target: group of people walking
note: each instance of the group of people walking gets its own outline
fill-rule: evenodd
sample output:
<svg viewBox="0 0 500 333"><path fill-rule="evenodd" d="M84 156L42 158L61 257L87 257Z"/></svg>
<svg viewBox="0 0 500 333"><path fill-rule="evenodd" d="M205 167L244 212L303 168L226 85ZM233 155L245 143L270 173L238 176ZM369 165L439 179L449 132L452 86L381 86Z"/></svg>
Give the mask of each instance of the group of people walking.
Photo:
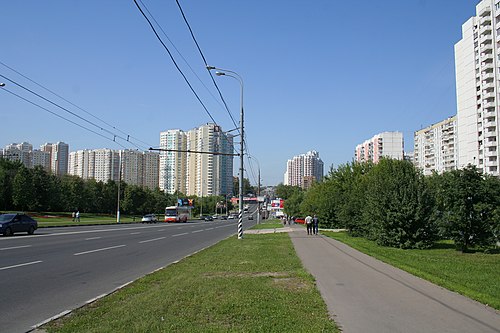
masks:
<svg viewBox="0 0 500 333"><path fill-rule="evenodd" d="M310 235L317 235L318 233L319 220L317 216L315 215L314 214L312 218L309 214L305 219L305 222L307 230L307 234Z"/></svg>

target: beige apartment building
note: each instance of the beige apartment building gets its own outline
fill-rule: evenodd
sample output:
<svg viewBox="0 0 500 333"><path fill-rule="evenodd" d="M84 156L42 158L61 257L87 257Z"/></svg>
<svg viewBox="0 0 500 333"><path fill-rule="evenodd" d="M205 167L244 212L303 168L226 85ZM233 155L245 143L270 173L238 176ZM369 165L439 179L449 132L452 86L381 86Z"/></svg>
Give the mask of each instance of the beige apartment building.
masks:
<svg viewBox="0 0 500 333"><path fill-rule="evenodd" d="M440 122L415 132L414 135L414 162L415 166L422 170L425 175L429 175L435 172L440 173L452 170L457 169L457 116L452 116Z"/></svg>
<svg viewBox="0 0 500 333"><path fill-rule="evenodd" d="M298 186L306 189L310 187L314 182L318 182L322 180L324 169L324 164L319 155L319 152L313 150L308 152L305 154L298 155L287 161L287 167L284 176L284 185Z"/></svg>
<svg viewBox="0 0 500 333"><path fill-rule="evenodd" d="M370 161L377 164L382 157L403 160L404 156L404 147L403 134L400 132L384 132L378 134L356 146L355 151L355 161L360 162L366 162Z"/></svg>
<svg viewBox="0 0 500 333"><path fill-rule="evenodd" d="M205 196L214 195L223 195L232 193L233 171L233 156L227 155L233 153L233 135L223 132L220 126L209 123L185 132L178 129L170 130L160 133L160 148L168 150L160 153L160 188L169 193L181 192L187 195Z"/></svg>
<svg viewBox="0 0 500 333"><path fill-rule="evenodd" d="M117 181L120 179L128 184L149 188L153 190L158 187L159 157L158 153L133 150L123 150L98 149L94 150L82 150L70 153L69 173L80 177L84 179L94 179L98 181L106 182L110 180Z"/></svg>

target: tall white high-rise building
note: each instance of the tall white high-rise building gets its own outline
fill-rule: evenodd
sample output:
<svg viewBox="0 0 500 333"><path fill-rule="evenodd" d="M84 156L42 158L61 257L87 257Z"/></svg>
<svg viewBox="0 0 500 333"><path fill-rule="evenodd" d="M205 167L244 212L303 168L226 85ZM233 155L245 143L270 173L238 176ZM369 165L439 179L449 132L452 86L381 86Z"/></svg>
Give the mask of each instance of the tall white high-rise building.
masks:
<svg viewBox="0 0 500 333"><path fill-rule="evenodd" d="M499 147L499 101L500 85L499 81L500 31L500 2L496 0L482 0L476 7L476 16L471 17L462 27L462 39L455 46L455 51L457 111L458 151L458 168L462 168L470 164L476 166L485 173L499 176L500 159L498 155Z"/></svg>
<svg viewBox="0 0 500 333"><path fill-rule="evenodd" d="M356 146L355 153L355 160L358 162L366 162L370 161L377 164L382 157L403 160L404 156L404 147L403 134L400 132L384 132L378 134Z"/></svg>
<svg viewBox="0 0 500 333"><path fill-rule="evenodd" d="M120 151L116 150L106 149L98 149L90 151L92 152L89 155L89 165L88 176L98 181L106 182L109 180L118 181L120 177Z"/></svg>
<svg viewBox="0 0 500 333"><path fill-rule="evenodd" d="M284 185L299 186L303 188L307 188L311 186L313 181L319 181L322 179L324 170L324 164L317 151L310 151L305 154L298 155L287 161L287 168L284 175Z"/></svg>
<svg viewBox="0 0 500 333"><path fill-rule="evenodd" d="M445 171L453 170L457 168L457 126L456 115L433 125L422 129L414 133L414 161L415 166L422 170L425 175L429 175L434 172L441 173Z"/></svg>
<svg viewBox="0 0 500 333"><path fill-rule="evenodd" d="M185 132L177 129L160 132L160 148L173 151L162 151L160 155L160 188L169 193L181 192L187 195L207 196L212 195L223 195L232 193L233 157L233 136L222 131L220 126L210 123Z"/></svg>
<svg viewBox="0 0 500 333"><path fill-rule="evenodd" d="M169 149L174 151L161 151L160 155L159 184L160 189L170 194L177 192L186 193L186 177L187 167L186 163L187 157L187 138L186 133L179 129L172 129L160 133L160 149Z"/></svg>
<svg viewBox="0 0 500 333"><path fill-rule="evenodd" d="M50 153L51 159L51 164L50 168L51 172L57 175L64 175L68 173L69 159L69 145L63 142L58 142L54 144L50 143L46 143L40 147L40 150L45 151Z"/></svg>

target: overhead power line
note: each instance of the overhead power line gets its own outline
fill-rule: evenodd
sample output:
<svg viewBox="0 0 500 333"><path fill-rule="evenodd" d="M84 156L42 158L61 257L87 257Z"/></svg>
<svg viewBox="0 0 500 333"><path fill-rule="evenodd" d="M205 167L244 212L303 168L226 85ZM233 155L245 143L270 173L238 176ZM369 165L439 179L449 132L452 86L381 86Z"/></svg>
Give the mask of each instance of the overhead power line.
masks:
<svg viewBox="0 0 500 333"><path fill-rule="evenodd" d="M127 133L112 125L88 111L77 105L60 95L48 88L37 82L25 75L15 69L0 61L0 64L22 77L59 98L80 110L113 129L127 136L127 138L131 138L137 141L142 143L147 146L151 146L151 144L145 142L128 134ZM126 140L129 141L131 140Z"/></svg>
<svg viewBox="0 0 500 333"><path fill-rule="evenodd" d="M139 4L138 4L137 0L133 0L136 6L140 12L146 20L156 37L163 47L167 52L170 58L177 70L181 75L188 86L196 98L208 115L213 122L216 123L215 119L213 117L210 112L202 101L185 75L177 63L171 52L159 35L151 21L148 17L144 12Z"/></svg>
<svg viewBox="0 0 500 333"><path fill-rule="evenodd" d="M0 77L1 77L36 96L49 103L64 111L81 120L88 124L93 126L109 134L114 136L114 138L119 138L130 143L138 148L140 148L129 140L129 137L125 138L118 135L106 129L105 129L89 120L86 119L72 111L41 95L28 88L17 82L1 74L0 73ZM40 107L40 105L33 103L27 99L20 96L21 95L13 94L16 96L35 105ZM63 119L69 121L69 119L64 117L60 117ZM74 124L78 124L75 121L70 121ZM55 114L55 112L49 111L50 113ZM43 109L48 111L48 109L44 108ZM92 131L94 133L98 133L93 131Z"/></svg>
<svg viewBox="0 0 500 333"><path fill-rule="evenodd" d="M26 102L38 107L54 115L55 116L60 118L81 128L92 133L93 133L106 139L114 142L125 148L124 146L119 143L113 138L113 139L95 131L76 122L46 108L30 100L11 91L7 88L2 88L2 91L5 91L25 101Z"/></svg>
<svg viewBox="0 0 500 333"><path fill-rule="evenodd" d="M205 57L190 25L178 0L176 0L177 5L186 24L190 32L192 38L202 58L206 68L208 69L209 65L207 62ZM212 72L209 69L208 72L215 87L218 92L221 99L236 129L239 126L237 125L233 116L229 109L220 89L219 88L213 76Z"/></svg>
<svg viewBox="0 0 500 333"><path fill-rule="evenodd" d="M149 18L136 0L134 0L135 5L146 20L156 37L163 47L167 52L171 60L179 73L180 73L190 89L211 119L215 125L219 126L210 112L200 98L193 87L180 67L177 63L170 50L163 41ZM139 0L139 1L163 33L169 41L173 44L170 40L165 32L151 14L145 5ZM188 65L188 67L192 69L187 62L174 45L175 49ZM227 141L227 138L224 134L223 138ZM233 124L238 127L235 123L233 118ZM226 109L229 111L226 104ZM219 93L222 97L220 90ZM232 117L230 113L231 119Z"/></svg>

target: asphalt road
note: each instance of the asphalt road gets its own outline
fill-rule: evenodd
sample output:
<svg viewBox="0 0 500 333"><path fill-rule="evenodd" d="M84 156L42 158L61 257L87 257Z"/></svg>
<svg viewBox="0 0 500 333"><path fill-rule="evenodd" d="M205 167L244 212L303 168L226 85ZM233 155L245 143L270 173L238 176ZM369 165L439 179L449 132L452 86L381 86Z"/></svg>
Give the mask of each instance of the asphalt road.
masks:
<svg viewBox="0 0 500 333"><path fill-rule="evenodd" d="M237 220L216 220L211 222L199 221L177 224L131 224L38 229L33 237L21 234L10 237L0 237L0 283L1 288L0 315L0 332L26 332L49 319L76 308L113 291L145 275L168 265L237 233ZM244 218L244 230L256 223Z"/></svg>

